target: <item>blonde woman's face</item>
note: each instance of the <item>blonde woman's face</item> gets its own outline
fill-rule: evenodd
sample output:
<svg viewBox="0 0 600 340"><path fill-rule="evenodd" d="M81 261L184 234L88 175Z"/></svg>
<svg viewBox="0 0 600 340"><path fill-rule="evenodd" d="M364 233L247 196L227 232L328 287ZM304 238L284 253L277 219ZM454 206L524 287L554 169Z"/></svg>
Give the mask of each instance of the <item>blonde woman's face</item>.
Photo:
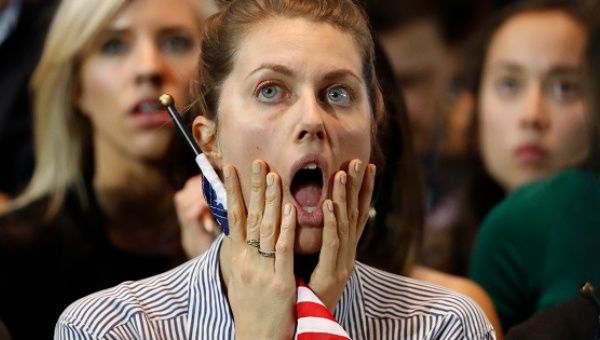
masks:
<svg viewBox="0 0 600 340"><path fill-rule="evenodd" d="M137 0L131 2L119 12L84 53L79 73L80 93L78 100L79 109L92 121L96 151L138 159L158 160L163 157L174 130L168 115L159 105L158 98L164 92L173 96L180 107L186 104L188 87L198 59L199 27L192 6L185 0Z"/></svg>
<svg viewBox="0 0 600 340"><path fill-rule="evenodd" d="M324 197L331 197L330 188L334 174L347 166L348 161L359 159L366 165L369 161L370 153L371 119L372 115L365 81L363 77L362 56L353 37L328 24L312 22L301 18L293 19L277 17L260 23L244 34L235 56L232 72L225 80L221 90L219 106L218 146L222 164L234 165L239 174L245 199L250 197L251 163L257 159L265 161L281 178L284 203L288 202L296 206L298 226L296 239L297 253L313 253L319 250L321 240L323 219L321 207ZM310 175L301 170L317 165Z"/></svg>
<svg viewBox="0 0 600 340"><path fill-rule="evenodd" d="M586 40L586 29L569 16L559 11L544 11L520 14L510 19L500 27L491 42L483 73L479 112L480 116L480 146L485 165L493 177L508 191L534 180L553 174L585 157L588 142L585 123L585 111L581 80L581 59Z"/></svg>

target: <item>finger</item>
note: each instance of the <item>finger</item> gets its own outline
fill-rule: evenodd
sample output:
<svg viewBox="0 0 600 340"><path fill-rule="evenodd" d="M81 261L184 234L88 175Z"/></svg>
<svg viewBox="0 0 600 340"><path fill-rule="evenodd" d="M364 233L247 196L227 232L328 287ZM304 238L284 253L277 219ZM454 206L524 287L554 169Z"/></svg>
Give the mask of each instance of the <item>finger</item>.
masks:
<svg viewBox="0 0 600 340"><path fill-rule="evenodd" d="M216 223L210 212L210 210L206 209L202 214L202 225L204 229L205 232L215 237L220 234L220 229L218 228Z"/></svg>
<svg viewBox="0 0 600 340"><path fill-rule="evenodd" d="M337 228L337 223L334 208L334 203L329 199L324 202L322 209L324 219L323 236L322 243L317 269L318 270L332 273L336 268L339 243Z"/></svg>
<svg viewBox="0 0 600 340"><path fill-rule="evenodd" d="M360 160L356 159L351 162L349 166L348 173L349 178L347 187L348 203L348 210L349 225L354 226L357 222L359 213L358 204L359 196L363 183L366 168ZM350 233L351 238L355 237L353 230L355 228L351 228Z"/></svg>
<svg viewBox="0 0 600 340"><path fill-rule="evenodd" d="M266 167L262 161L255 160L252 165L251 189L247 220L247 230L246 241L259 241L259 236L260 224L262 219L264 207L266 175Z"/></svg>
<svg viewBox="0 0 600 340"><path fill-rule="evenodd" d="M234 167L227 164L223 169L224 185L227 193L228 207L228 221L230 229L230 237L234 243L239 247L243 242L245 245L245 230L246 212L242 193L237 173Z"/></svg>
<svg viewBox="0 0 600 340"><path fill-rule="evenodd" d="M286 203L283 209L283 214L281 228L276 245L275 268L275 272L284 275L293 275L293 266L295 234L296 224L296 212L294 207L290 203Z"/></svg>
<svg viewBox="0 0 600 340"><path fill-rule="evenodd" d="M351 228L349 224L348 213L348 197L347 193L348 179L348 175L343 171L339 171L336 175L334 181L332 198L337 224L337 233L339 242L338 251L336 255L338 259L344 258L345 255L349 247L349 233Z"/></svg>
<svg viewBox="0 0 600 340"><path fill-rule="evenodd" d="M359 197L359 220L357 226L357 233L356 241L357 243L364 229L368 219L372 196L374 188L376 171L376 166L373 164L369 164L367 168L365 176Z"/></svg>
<svg viewBox="0 0 600 340"><path fill-rule="evenodd" d="M281 191L279 182L279 178L276 174L271 172L266 177L267 186L265 196L265 201L264 214L262 218L260 229L260 250L264 252L274 252L276 238L275 236L277 227L280 225L281 203Z"/></svg>

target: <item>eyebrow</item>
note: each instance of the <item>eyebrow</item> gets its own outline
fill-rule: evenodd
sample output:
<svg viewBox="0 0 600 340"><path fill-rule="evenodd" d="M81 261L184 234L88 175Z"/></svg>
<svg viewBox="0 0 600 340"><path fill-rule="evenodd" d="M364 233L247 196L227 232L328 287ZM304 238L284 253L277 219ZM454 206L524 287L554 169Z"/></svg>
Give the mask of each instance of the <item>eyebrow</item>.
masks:
<svg viewBox="0 0 600 340"><path fill-rule="evenodd" d="M549 74L567 75L574 74L580 74L583 69L579 66L573 66L560 64L550 68L546 73ZM496 64L495 67L497 67L511 71L520 71L524 69L523 67L516 63L508 61L504 61Z"/></svg>
<svg viewBox="0 0 600 340"><path fill-rule="evenodd" d="M248 78L254 74L262 70L269 70L291 77L295 76L295 72L291 69L283 65L278 64L266 63L261 65L249 73L246 78ZM346 69L336 69L336 70L329 72L324 76L324 80L333 80L342 78L350 76L361 82L363 81L360 77L350 70Z"/></svg>

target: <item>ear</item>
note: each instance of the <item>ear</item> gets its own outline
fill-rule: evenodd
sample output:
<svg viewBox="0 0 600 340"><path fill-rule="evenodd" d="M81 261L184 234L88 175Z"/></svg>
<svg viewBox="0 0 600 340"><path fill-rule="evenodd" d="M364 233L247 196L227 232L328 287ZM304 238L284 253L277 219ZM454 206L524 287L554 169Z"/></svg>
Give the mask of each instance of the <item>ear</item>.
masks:
<svg viewBox="0 0 600 340"><path fill-rule="evenodd" d="M218 149L216 123L204 116L197 116L194 120L192 126L192 133L196 142L200 147L202 151L207 157L213 166L220 169L222 167L221 160L221 155Z"/></svg>

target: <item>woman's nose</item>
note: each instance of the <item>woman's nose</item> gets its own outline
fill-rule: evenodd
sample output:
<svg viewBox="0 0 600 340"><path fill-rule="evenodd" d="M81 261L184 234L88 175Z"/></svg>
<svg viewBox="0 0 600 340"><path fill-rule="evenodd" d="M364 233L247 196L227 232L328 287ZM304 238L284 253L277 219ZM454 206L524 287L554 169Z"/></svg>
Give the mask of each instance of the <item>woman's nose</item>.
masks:
<svg viewBox="0 0 600 340"><path fill-rule="evenodd" d="M148 84L154 87L159 87L163 84L165 76L165 69L166 67L164 58L158 46L150 41L145 41L140 43L136 50L135 57L133 61L135 69L136 69L135 80L138 85Z"/></svg>
<svg viewBox="0 0 600 340"><path fill-rule="evenodd" d="M314 95L305 95L303 99L301 100L302 104L299 112L301 116L299 125L300 127L297 137L298 141L302 142L304 141L323 140L327 137L324 121L325 115L329 114L320 104L318 98Z"/></svg>
<svg viewBox="0 0 600 340"><path fill-rule="evenodd" d="M547 130L551 125L551 119L546 99L542 90L538 88L536 88L530 91L525 99L525 104L520 119L520 125L525 128L529 128L539 130Z"/></svg>

